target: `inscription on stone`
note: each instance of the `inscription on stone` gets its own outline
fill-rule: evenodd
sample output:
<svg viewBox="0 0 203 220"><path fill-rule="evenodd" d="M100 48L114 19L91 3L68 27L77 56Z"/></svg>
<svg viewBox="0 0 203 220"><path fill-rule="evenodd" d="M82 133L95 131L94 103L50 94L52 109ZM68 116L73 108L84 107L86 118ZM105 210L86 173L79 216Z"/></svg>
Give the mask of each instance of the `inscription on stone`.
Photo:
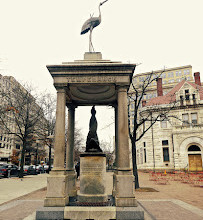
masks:
<svg viewBox="0 0 203 220"><path fill-rule="evenodd" d="M106 83L104 82L115 83L116 81L116 77L112 76L88 76L84 77L68 77L66 78L68 83Z"/></svg>
<svg viewBox="0 0 203 220"><path fill-rule="evenodd" d="M95 175L93 176L98 175L102 175L103 166L99 164L95 165L96 164L83 164L83 166L81 170L81 174L86 175Z"/></svg>

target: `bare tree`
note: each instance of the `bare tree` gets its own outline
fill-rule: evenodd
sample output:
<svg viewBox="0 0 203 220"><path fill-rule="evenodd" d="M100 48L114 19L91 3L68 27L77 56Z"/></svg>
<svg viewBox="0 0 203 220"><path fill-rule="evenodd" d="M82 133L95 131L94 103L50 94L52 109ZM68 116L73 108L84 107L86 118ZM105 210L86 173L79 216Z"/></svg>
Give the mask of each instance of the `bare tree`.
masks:
<svg viewBox="0 0 203 220"><path fill-rule="evenodd" d="M80 162L79 161L80 155L83 151L84 145L84 139L82 134L81 129L80 129L76 127L75 129L74 136L74 161Z"/></svg>
<svg viewBox="0 0 203 220"><path fill-rule="evenodd" d="M107 168L109 169L113 162L113 158L114 152L112 149L113 147L111 141L111 140L110 138L108 142L106 141L102 141L100 142L100 146L103 151L106 155Z"/></svg>
<svg viewBox="0 0 203 220"><path fill-rule="evenodd" d="M149 87L152 83L157 81L162 75L162 73L166 70L163 70L163 72L157 74L153 72L144 77L142 77L142 82L136 85L132 82L131 87L128 94L129 100L128 108L129 130L129 134L131 142L132 150L133 173L135 177L135 188L139 188L139 184L137 168L136 153L136 142L140 140L149 129L153 127L154 124L158 121L162 121L167 119L168 118L168 114L176 105L176 103L171 99L170 105L169 105L164 108L160 108L160 106L153 106L153 108L146 108L145 111L141 111L142 102L144 101L144 96L146 93ZM130 111L130 105L132 105L134 109ZM132 125L131 127L130 129L130 125ZM142 132L138 132L138 130L140 131Z"/></svg>
<svg viewBox="0 0 203 220"><path fill-rule="evenodd" d="M49 155L48 166L49 164L48 173L51 169L52 157L52 151L54 138L54 134L56 117L56 97L49 93L45 92L44 91L40 98L40 104L43 110L44 114L44 118L42 118L42 120L40 124L40 128L38 131L39 142L40 141L41 141L49 148L49 152L48 157ZM37 153L37 148L36 151Z"/></svg>
<svg viewBox="0 0 203 220"><path fill-rule="evenodd" d="M35 91L32 86L28 85L21 86L18 82L11 84L9 89L2 89L0 94L2 102L0 108L0 122L1 130L5 133L14 137L16 141L20 141L22 147L21 148L20 170L19 177L22 178L23 176L23 170L25 154L27 147L31 146L34 141L34 137L38 129L39 123L44 116L43 110L41 106L37 104L38 95L34 94Z"/></svg>

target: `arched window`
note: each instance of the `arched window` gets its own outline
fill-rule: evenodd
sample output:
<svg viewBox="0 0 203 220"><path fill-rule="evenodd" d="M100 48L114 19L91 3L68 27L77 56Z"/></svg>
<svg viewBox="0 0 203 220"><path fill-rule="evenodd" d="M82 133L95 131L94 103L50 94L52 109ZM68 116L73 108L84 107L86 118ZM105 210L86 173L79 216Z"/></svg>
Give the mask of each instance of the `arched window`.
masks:
<svg viewBox="0 0 203 220"><path fill-rule="evenodd" d="M188 151L201 151L199 147L196 145L191 145L188 149Z"/></svg>

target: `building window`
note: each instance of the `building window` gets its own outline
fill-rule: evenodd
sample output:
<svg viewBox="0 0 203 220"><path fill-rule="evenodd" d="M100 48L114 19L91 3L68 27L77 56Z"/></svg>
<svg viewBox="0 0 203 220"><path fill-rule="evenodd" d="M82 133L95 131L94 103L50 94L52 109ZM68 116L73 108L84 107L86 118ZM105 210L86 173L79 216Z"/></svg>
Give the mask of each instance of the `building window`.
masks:
<svg viewBox="0 0 203 220"><path fill-rule="evenodd" d="M189 124L189 119L188 114L182 114L183 125L185 126Z"/></svg>
<svg viewBox="0 0 203 220"><path fill-rule="evenodd" d="M194 145L191 145L188 149L188 151L201 151L201 150L198 146Z"/></svg>
<svg viewBox="0 0 203 220"><path fill-rule="evenodd" d="M162 145L164 146L168 145L168 140L162 140Z"/></svg>
<svg viewBox="0 0 203 220"><path fill-rule="evenodd" d="M146 142L143 142L144 150L144 163L148 162L147 161L146 158L147 160L146 155Z"/></svg>
<svg viewBox="0 0 203 220"><path fill-rule="evenodd" d="M189 90L185 90L185 99L188 100L189 100Z"/></svg>
<svg viewBox="0 0 203 220"><path fill-rule="evenodd" d="M197 113L191 113L191 116L192 124L197 124Z"/></svg>
<svg viewBox="0 0 203 220"><path fill-rule="evenodd" d="M167 82L169 83L173 83L174 81L174 79L171 79Z"/></svg>
<svg viewBox="0 0 203 220"><path fill-rule="evenodd" d="M174 73L173 72L169 72L168 74L168 78L170 78L174 77Z"/></svg>
<svg viewBox="0 0 203 220"><path fill-rule="evenodd" d="M169 160L169 148L168 147L164 147L163 150L163 160L164 162L168 162Z"/></svg>
<svg viewBox="0 0 203 220"><path fill-rule="evenodd" d="M20 145L18 144L16 144L16 149L20 149Z"/></svg>

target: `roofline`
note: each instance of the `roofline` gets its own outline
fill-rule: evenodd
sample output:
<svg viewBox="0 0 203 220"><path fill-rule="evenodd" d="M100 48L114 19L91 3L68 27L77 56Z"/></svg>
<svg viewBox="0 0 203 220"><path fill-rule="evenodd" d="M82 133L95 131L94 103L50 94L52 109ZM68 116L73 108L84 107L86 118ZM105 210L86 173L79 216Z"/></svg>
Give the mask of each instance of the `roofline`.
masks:
<svg viewBox="0 0 203 220"><path fill-rule="evenodd" d="M185 66L176 67L165 69L165 71L162 69L163 70L159 70L153 71L153 73L160 73L164 71L165 73L166 72L178 69L191 68L193 67L191 65L187 65ZM134 76L133 77L133 78L144 75L148 75L152 73L152 71L151 72L139 73Z"/></svg>

